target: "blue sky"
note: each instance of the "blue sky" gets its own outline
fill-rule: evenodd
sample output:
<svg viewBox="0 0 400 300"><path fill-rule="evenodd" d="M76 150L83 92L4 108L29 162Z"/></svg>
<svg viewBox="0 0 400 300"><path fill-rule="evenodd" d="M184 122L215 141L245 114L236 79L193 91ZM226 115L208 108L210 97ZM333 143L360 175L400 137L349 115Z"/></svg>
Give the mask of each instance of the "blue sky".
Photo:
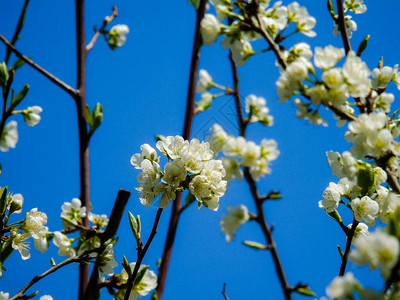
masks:
<svg viewBox="0 0 400 300"><path fill-rule="evenodd" d="M127 24L131 31L125 46L112 52L101 37L87 59L87 102L92 108L98 101L104 106L104 121L90 143L91 196L94 213L110 213L119 188L133 191L126 210L141 215L144 238L149 235L157 207L143 208L134 190L137 172L129 163L130 157L138 152L142 143L154 144L155 134L176 135L182 132L195 18L195 11L187 2L153 1L86 1L86 41L91 40L93 25L100 26L104 16L110 14L113 4L119 7L119 15L113 24ZM268 52L252 58L239 71L241 92L244 97L250 94L265 97L275 121L274 127L249 126L248 139L259 143L263 137L276 139L281 155L272 165L273 173L258 182L261 193L277 188L284 196L282 200L264 204L267 222L275 224L274 235L289 283L306 282L320 296L324 295L325 286L339 273L340 259L336 245L345 246L345 238L340 228L317 206L323 191L331 181L337 181L327 164L325 152L331 150L342 152L352 146L344 141L345 128L337 128L330 112L321 112L330 125L326 128L317 127L297 118L292 103L277 103L275 82L279 75L273 54ZM255 211L246 182L233 182L220 202L220 209L217 213L204 209L189 208L181 218L163 299L221 299L222 283L227 282L227 291L231 299L281 299L282 295L269 253L255 251L240 245L243 240L265 241L256 224L248 223L238 231L236 240L227 245L219 226L220 219L229 205L244 204ZM25 199L24 212L36 207L48 214L50 230L61 229L61 204L79 196L78 142L74 102L68 95L30 67L24 66L17 74L14 85L16 91L28 82L32 88L21 107L37 105L43 107L42 120L36 127L30 128L17 116L20 139L15 150L0 154L3 171L0 180L0 186L8 185L13 193L22 193ZM31 1L17 48L52 73L71 85L76 85L74 1ZM399 62L398 55L400 28L396 22L400 3L394 0L366 1L368 8L367 14L354 16L359 28L350 41L355 49L366 34L371 34L370 44L362 57L373 70L382 55L386 66L392 66ZM14 294L34 276L50 267L50 256L60 262L56 247L52 246L44 255L32 248L30 260L22 261L16 252L6 263L7 272L0 282L0 289ZM300 1L317 20L317 37L312 39L299 34L286 41L285 47L304 40L313 47L331 44L341 47L341 39L332 36L333 23L326 9L325 1ZM216 100L212 109L196 116L193 126L193 136L203 139L205 130L217 121L230 133L237 134L237 127L231 112L233 98L226 96ZM69 266L36 285L41 295L50 294L56 299L75 298L77 283L77 266ZM220 40L212 46L202 48L200 68L207 69L217 83L232 86L230 67L226 50L220 48ZM11 40L23 0L0 1L0 33ZM158 233L144 261L153 271L162 253L171 207L162 214ZM135 245L125 216L118 233L120 237L116 253L118 262L126 255L129 261L136 261ZM364 286L381 288L378 271L349 266ZM352 217L343 215L344 223L351 223ZM5 48L0 45L0 57L4 57ZM110 298L104 290L102 299Z"/></svg>

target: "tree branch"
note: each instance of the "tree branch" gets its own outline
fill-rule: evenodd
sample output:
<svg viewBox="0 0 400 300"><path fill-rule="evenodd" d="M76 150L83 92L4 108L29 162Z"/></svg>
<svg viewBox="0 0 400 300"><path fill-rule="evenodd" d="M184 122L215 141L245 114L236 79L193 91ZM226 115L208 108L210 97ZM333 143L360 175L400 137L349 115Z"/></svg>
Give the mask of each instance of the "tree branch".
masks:
<svg viewBox="0 0 400 300"><path fill-rule="evenodd" d="M75 98L76 94L77 96L78 91L73 88L44 69L35 63L29 58L20 53L9 41L0 34L0 41L2 41L11 51L15 53L16 56L24 61L39 72L46 77L55 84L61 88L69 94Z"/></svg>
<svg viewBox="0 0 400 300"><path fill-rule="evenodd" d="M113 21L113 19L117 17L118 15L118 8L115 6L112 7L113 11L111 15L106 17L105 18L100 29L96 29L95 27L95 33L88 45L86 47L87 52L89 52L94 46L97 40L100 35L105 29L105 27Z"/></svg>
<svg viewBox="0 0 400 300"><path fill-rule="evenodd" d="M183 132L183 138L186 140L190 139L191 130L194 114L196 87L201 45L202 43L200 31L200 23L204 16L205 15L207 0L200 0L199 6L197 10L196 21L196 26L193 45L192 55L187 98L186 111ZM163 292L167 274L171 258L174 241L180 215L182 203L182 193L177 191L173 206L166 241L164 247L161 264L159 269L157 290L158 299L162 299Z"/></svg>
<svg viewBox="0 0 400 300"><path fill-rule="evenodd" d="M125 207L130 196L132 192L120 189L117 195L109 220L109 222L104 232L101 236L101 246L108 240L116 235ZM99 291L98 280L99 276L98 269L95 264L93 268L91 276L83 298L88 300L89 299L97 300L99 297Z"/></svg>
<svg viewBox="0 0 400 300"><path fill-rule="evenodd" d="M354 234L359 223L354 217L353 221L352 226L348 234L347 235L347 240L346 245L345 252L342 258L342 261L340 269L339 276L343 276L345 272L348 260L351 250L351 246L354 235Z"/></svg>
<svg viewBox="0 0 400 300"><path fill-rule="evenodd" d="M337 0L338 16L339 17L335 20L340 29L342 39L346 54L350 51L351 51L351 47L349 39L346 28L345 18L344 15L344 11L343 0Z"/></svg>
<svg viewBox="0 0 400 300"><path fill-rule="evenodd" d="M224 283L223 286L222 294L225 300L229 300L229 298L226 293L226 283Z"/></svg>
<svg viewBox="0 0 400 300"><path fill-rule="evenodd" d="M153 239L157 232L157 229L160 218L163 211L163 209L159 208L156 215L152 230L150 235L143 249L139 248L138 247L137 259L136 264L131 276L128 278L126 292L124 299L124 300L128 300L132 289L134 281L139 270L143 259Z"/></svg>
<svg viewBox="0 0 400 300"><path fill-rule="evenodd" d="M25 0L25 2L23 8L19 17L17 25L12 39L10 43L10 44L15 45L15 44L19 38L19 35L22 29L24 24L25 18L26 13L29 2L29 0ZM12 52L10 48L7 48L6 51L5 62L7 65L10 58Z"/></svg>
<svg viewBox="0 0 400 300"><path fill-rule="evenodd" d="M262 203L271 196L270 194L266 196L261 197L256 184L250 173L249 167L244 167L244 175L247 182L250 188L251 194L255 203L257 211L257 216L256 221L260 226L267 242L268 249L270 250L273 260L278 278L286 300L292 299L292 294L293 288L288 284L278 253L275 242L273 238L271 229L266 222L264 212L262 207ZM239 79L235 62L233 60L230 52L229 57L231 63L233 78L235 89L235 104L236 108L242 107L240 106ZM243 133L241 129L241 136L245 137L246 135L243 115L241 109L236 112L237 113L239 125L240 128L244 128Z"/></svg>

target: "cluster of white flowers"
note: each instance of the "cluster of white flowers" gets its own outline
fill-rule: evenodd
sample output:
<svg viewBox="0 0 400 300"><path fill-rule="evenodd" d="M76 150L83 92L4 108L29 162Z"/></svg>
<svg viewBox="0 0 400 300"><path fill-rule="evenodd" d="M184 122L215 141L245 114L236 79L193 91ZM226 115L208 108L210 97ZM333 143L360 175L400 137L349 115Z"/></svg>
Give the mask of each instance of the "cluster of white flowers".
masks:
<svg viewBox="0 0 400 300"><path fill-rule="evenodd" d="M363 4L363 0L345 0L344 2L344 6L345 12L349 10L355 13L356 14L361 14L365 12L366 12L367 8L365 4Z"/></svg>
<svg viewBox="0 0 400 300"><path fill-rule="evenodd" d="M400 248L399 241L397 238L388 234L382 230L376 230L376 231L367 236L357 238L354 244L356 248L350 255L350 260L360 266L368 265L370 269L376 269L381 266L381 272L384 277L387 278L391 270L398 260Z"/></svg>
<svg viewBox="0 0 400 300"><path fill-rule="evenodd" d="M345 13L349 11L350 11L356 14L361 14L365 12L366 12L367 8L365 4L363 4L363 0L345 0L344 3L344 11ZM349 38L353 37L352 36L353 32L357 30L357 25L350 15L345 15L345 24L348 37ZM336 37L340 35L340 28L337 23L338 22L334 22L334 24L333 35Z"/></svg>
<svg viewBox="0 0 400 300"><path fill-rule="evenodd" d="M252 94L245 98L245 109L249 116L249 122L259 122L265 125L273 126L273 117L269 115L269 110L266 106L266 102L265 98L261 97L258 97Z"/></svg>
<svg viewBox="0 0 400 300"><path fill-rule="evenodd" d="M62 208L61 218L63 219L64 226L69 228L71 224L77 225L77 224L82 222L82 218L86 217L86 207L82 207L82 204L80 200L76 198L73 198L71 202L64 202L64 203L61 208Z"/></svg>
<svg viewBox="0 0 400 300"><path fill-rule="evenodd" d="M132 289L128 300L135 300L139 297L140 298L149 294L153 290L157 287L157 278L156 274L152 271L147 269L143 277L140 282L135 285ZM115 300L123 300L126 293L126 288L124 289L119 289L113 296ZM121 273L120 276L121 283L127 283L129 277L124 268ZM131 271L135 268L136 263L130 263ZM141 265L138 272L149 266Z"/></svg>
<svg viewBox="0 0 400 300"><path fill-rule="evenodd" d="M99 256L97 260L97 264L96 264L99 270L99 277L102 281L103 280L105 279L104 274L108 276L110 276L114 275L114 271L113 268L117 266L118 266L118 264L115 260L114 250L113 248L113 244L108 244L105 249Z"/></svg>
<svg viewBox="0 0 400 300"><path fill-rule="evenodd" d="M124 45L126 41L126 36L129 32L129 29L127 25L119 24L114 26L113 26L105 37L106 37L108 44L111 49L115 49Z"/></svg>
<svg viewBox="0 0 400 300"><path fill-rule="evenodd" d="M15 148L18 141L17 121L11 121L4 127L0 140L0 150L4 152L8 151L10 147L11 148Z"/></svg>
<svg viewBox="0 0 400 300"><path fill-rule="evenodd" d="M354 276L352 272L348 272L343 276L339 276L335 277L328 287L327 286L326 291L327 295L335 299L353 299L353 293L356 286L360 284L358 282L354 277Z"/></svg>
<svg viewBox="0 0 400 300"><path fill-rule="evenodd" d="M368 114L361 114L356 121L350 122L345 137L347 141L355 143L351 149L352 153L360 157L366 155L378 158L388 153L400 154L400 145L395 141L392 133L388 126L388 120L387 115L383 112L375 112Z"/></svg>
<svg viewBox="0 0 400 300"><path fill-rule="evenodd" d="M260 146L251 141L247 141L244 137L235 137L228 135L220 125L216 124L211 127L211 134L208 139L211 148L217 156L221 150L226 157L222 159L222 161L226 171L226 180L232 180L236 177L239 181L243 177L243 173L240 167L250 167L250 172L254 180L258 181L260 177L262 177L270 173L269 162L275 160L279 155L276 141L272 139L263 139Z"/></svg>
<svg viewBox="0 0 400 300"><path fill-rule="evenodd" d="M219 198L223 196L227 187L227 183L223 178L226 174L221 160L214 160L214 153L207 142L201 142L197 139L192 139L190 142L179 136L168 136L163 140L157 142L156 146L160 152L166 156L169 160L165 165L163 172L159 164L160 160L155 149L147 144L141 146L142 153L134 154L131 159L131 164L142 171L136 178L141 184L135 189L142 193L139 196L142 205L149 206L157 196L160 196L159 203L159 207L163 208L167 208L170 203L171 199L175 199L175 192L187 189L197 198L199 207L203 205L208 208L213 210L217 210L219 206Z"/></svg>
<svg viewBox="0 0 400 300"><path fill-rule="evenodd" d="M249 215L247 207L243 205L239 205L235 207L231 206L227 208L228 212L228 215L224 215L221 220L220 223L221 229L224 234L225 234L226 240L228 242L235 238L235 232L239 229L240 225L244 224L245 223L249 220Z"/></svg>

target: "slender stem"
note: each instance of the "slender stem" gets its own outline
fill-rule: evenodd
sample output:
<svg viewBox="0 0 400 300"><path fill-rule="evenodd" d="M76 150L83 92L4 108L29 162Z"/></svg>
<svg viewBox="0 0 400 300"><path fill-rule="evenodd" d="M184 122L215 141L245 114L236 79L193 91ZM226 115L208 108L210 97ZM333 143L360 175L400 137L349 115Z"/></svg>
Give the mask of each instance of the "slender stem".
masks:
<svg viewBox="0 0 400 300"><path fill-rule="evenodd" d="M200 0L199 6L197 10L196 21L196 27L195 31L191 61L191 65L187 98L186 110L183 133L183 138L186 140L190 139L191 129L194 115L195 101L195 95L199 62L201 45L202 43L200 31L200 23L204 16L205 15L207 0ZM159 270L157 291L158 299L162 299L163 292L170 262L177 228L182 204L182 193L177 191L173 206L166 241L164 247L160 269Z"/></svg>
<svg viewBox="0 0 400 300"><path fill-rule="evenodd" d="M12 39L11 42L12 45L16 45L15 44L19 38L19 35L22 29L24 24L25 18L26 13L29 2L29 0L25 0L25 2L23 8L19 17L17 25ZM10 48L7 48L6 53L5 60L4 60L7 65L10 58L12 52Z"/></svg>
<svg viewBox="0 0 400 300"><path fill-rule="evenodd" d="M338 16L336 22L340 29L341 34L346 54L350 51L351 51L351 47L349 39L347 32L344 14L344 11L343 0L337 0Z"/></svg>
<svg viewBox="0 0 400 300"><path fill-rule="evenodd" d="M84 0L75 0L76 8L76 34L77 56L77 86L78 92L75 96L75 100L77 109L77 113L79 136L79 147L80 169L80 198L82 202L82 205L86 207L88 212L90 205L90 191L89 168L89 155L87 125L85 114L86 98L86 59L87 53L85 41L84 18ZM81 264L79 267L79 299L83 300L83 295L88 283L89 271L87 265ZM88 216L83 219L83 225L88 227L89 223Z"/></svg>
<svg viewBox="0 0 400 300"><path fill-rule="evenodd" d="M77 256L69 258L61 263L54 266L45 272L40 275L36 276L22 289L14 296L9 300L26 299L24 293L32 286L39 281L52 273L65 266L72 263L79 262L85 259L90 253L98 251L98 248L92 250L83 252L83 253Z"/></svg>
<svg viewBox="0 0 400 300"><path fill-rule="evenodd" d="M95 33L88 45L86 46L86 50L89 52L94 46L97 40L101 33L102 32L104 31L106 26L112 22L114 18L116 18L118 15L118 8L115 6L113 6L113 11L111 15L106 17L105 18L100 29L95 29Z"/></svg>
<svg viewBox="0 0 400 300"><path fill-rule="evenodd" d="M343 276L345 272L348 260L351 250L351 246L354 235L354 234L359 223L354 217L353 221L352 226L348 234L347 235L347 240L346 245L345 252L342 258L342 261L340 269L339 276Z"/></svg>
<svg viewBox="0 0 400 300"><path fill-rule="evenodd" d="M223 286L222 294L225 300L229 300L229 298L226 293L226 283L224 283Z"/></svg>
<svg viewBox="0 0 400 300"><path fill-rule="evenodd" d="M132 192L121 189L119 191L113 207L112 212L109 219L109 222L104 232L101 236L101 246L109 239L115 236L122 218L125 207L130 196ZM99 277L98 268L94 265L90 279L83 298L89 300L97 300L99 297L99 290L98 279Z"/></svg>
<svg viewBox="0 0 400 300"><path fill-rule="evenodd" d="M293 288L288 284L283 268L277 249L275 242L273 238L271 229L266 222L262 204L267 198L268 200L268 195L263 197L259 195L259 192L256 184L250 173L249 167L244 167L244 175L247 182L250 188L251 193L257 210L257 216L256 221L260 226L267 242L268 249L270 250L278 278L286 300L292 299L292 294ZM241 108L239 88L239 79L236 65L233 60L230 52L229 57L231 63L233 78L235 89L234 97L236 106L239 125L241 129L241 136L245 137L245 127L243 115Z"/></svg>
<svg viewBox="0 0 400 300"><path fill-rule="evenodd" d="M152 230L150 235L143 249L139 248L138 249L138 255L136 263L134 270L129 278L127 282L127 286L126 293L124 299L124 300L128 300L132 289L133 287L134 281L139 270L143 259L153 239L157 232L157 229L161 215L164 209L160 208L159 208L156 215Z"/></svg>
<svg viewBox="0 0 400 300"><path fill-rule="evenodd" d="M9 41L0 34L0 41L4 43L11 51L15 53L15 55L24 61L29 65L35 69L65 91L72 96L75 97L78 92L78 91L73 88L44 69L37 64L35 63L29 58L20 53Z"/></svg>

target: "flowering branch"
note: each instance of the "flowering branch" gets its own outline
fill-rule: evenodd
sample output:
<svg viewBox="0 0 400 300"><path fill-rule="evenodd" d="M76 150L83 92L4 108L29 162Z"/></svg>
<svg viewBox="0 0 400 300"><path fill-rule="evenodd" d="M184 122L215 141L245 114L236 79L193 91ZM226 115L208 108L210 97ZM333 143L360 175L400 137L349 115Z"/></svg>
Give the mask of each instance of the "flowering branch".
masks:
<svg viewBox="0 0 400 300"><path fill-rule="evenodd" d="M350 51L351 51L351 47L349 39L347 32L345 19L344 14L344 10L343 1L341 0L337 0L338 13L338 17L335 20L340 29L341 34L346 54Z"/></svg>
<svg viewBox="0 0 400 300"><path fill-rule="evenodd" d="M44 69L34 62L29 58L21 53L4 37L0 34L0 41L4 43L16 56L24 61L29 65L38 71L47 78L65 91L72 96L75 97L78 92L78 91L73 88Z"/></svg>
<svg viewBox="0 0 400 300"><path fill-rule="evenodd" d="M250 173L249 167L244 167L244 175L247 182L250 188L251 193L256 206L257 214L256 221L260 226L267 242L267 246L271 253L274 262L275 268L277 274L284 294L286 299L292 299L292 293L293 289L288 283L278 253L275 242L273 238L271 229L266 222L264 212L262 206L263 201L270 197L266 196L261 198L256 184ZM241 107L240 99L239 86L239 79L236 65L232 58L232 53L230 53L229 57L231 64L232 71L235 89L234 97L235 101L236 108ZM246 136L244 120L243 115L241 110L237 109L237 113L241 136L245 137Z"/></svg>
<svg viewBox="0 0 400 300"><path fill-rule="evenodd" d="M45 272L40 275L36 276L22 289L14 296L9 300L26 299L26 295L25 297L24 294L29 288L42 279L61 268L72 263L86 261L90 253L97 252L102 248L97 248L92 250L86 251L81 254L77 256L71 257L61 263L54 266Z"/></svg>
<svg viewBox="0 0 400 300"><path fill-rule="evenodd" d="M353 221L352 226L350 230L347 235L347 241L346 245L345 252L342 258L342 264L341 264L339 276L343 276L345 272L348 260L351 250L351 246L353 238L359 222L354 218Z"/></svg>
<svg viewBox="0 0 400 300"><path fill-rule="evenodd" d="M19 35L22 29L24 24L25 18L26 13L29 2L29 0L25 0L25 2L19 18L18 21L17 26L14 33L13 37L10 43L11 45L15 45L15 44L19 38ZM5 62L7 65L10 58L12 52L10 48L7 48L6 51Z"/></svg>
<svg viewBox="0 0 400 300"><path fill-rule="evenodd" d="M144 249L141 243L137 249L137 259L135 267L127 282L127 286L126 293L124 299L124 300L128 300L130 294L133 287L134 281L141 265L143 259L153 239L157 232L157 229L158 225L163 209L159 208L156 215L152 230L148 239L144 247Z"/></svg>
<svg viewBox="0 0 400 300"><path fill-rule="evenodd" d="M101 246L109 239L116 235L125 207L130 196L131 192L126 190L120 189L119 191L110 216L109 222L104 232L101 236ZM98 280L99 276L98 267L94 266L89 282L84 295L84 299L98 299L99 295L99 289Z"/></svg>
<svg viewBox="0 0 400 300"><path fill-rule="evenodd" d="M113 21L113 19L117 17L118 15L118 8L115 6L112 7L113 11L111 15L110 16L106 16L104 20L100 29L96 29L95 27L95 33L88 45L86 47L86 51L89 52L94 46L97 40L100 35L105 29L105 27Z"/></svg>
<svg viewBox="0 0 400 300"><path fill-rule="evenodd" d="M200 23L204 16L205 15L207 0L200 0L200 2L197 10L196 21L196 26L194 38L190 72L187 99L186 110L183 133L183 138L187 141L190 137L191 129L194 115L196 87L201 45L202 43L200 29ZM161 264L159 270L157 291L158 299L162 298L166 278L172 253L173 246L178 223L181 211L182 201L182 192L176 192L176 198L173 202L173 208L170 221L166 240L163 252Z"/></svg>

